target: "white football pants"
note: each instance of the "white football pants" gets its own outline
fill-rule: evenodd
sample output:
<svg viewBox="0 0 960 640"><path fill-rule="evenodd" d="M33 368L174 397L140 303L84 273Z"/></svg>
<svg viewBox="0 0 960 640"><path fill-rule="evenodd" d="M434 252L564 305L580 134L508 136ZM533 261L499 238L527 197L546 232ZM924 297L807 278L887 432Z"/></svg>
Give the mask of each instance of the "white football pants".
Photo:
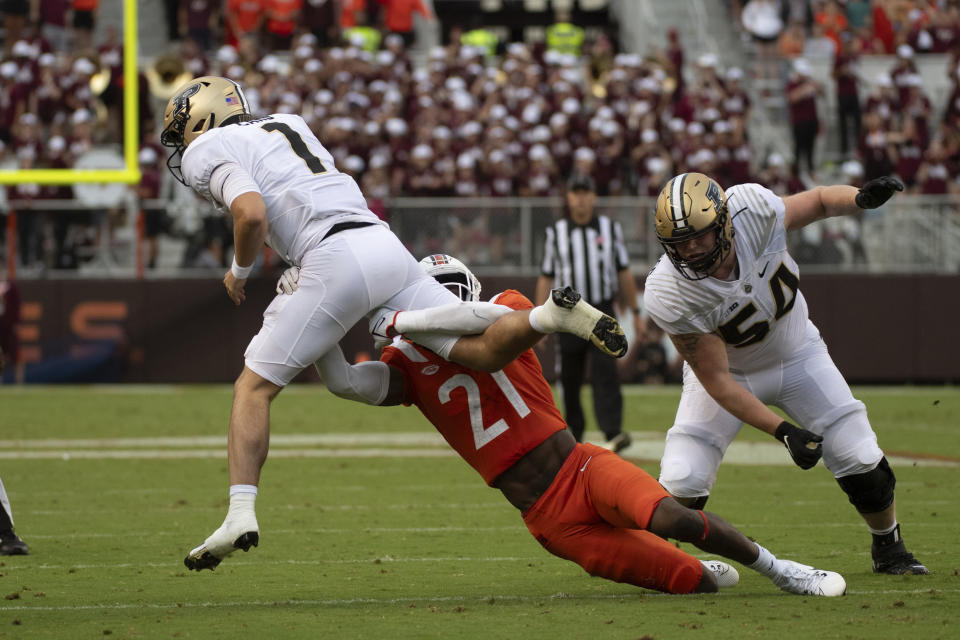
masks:
<svg viewBox="0 0 960 640"><path fill-rule="evenodd" d="M758 371L733 373L735 379L763 402L780 408L799 426L823 436L823 464L837 477L863 473L874 468L883 456L867 417L865 405L853 397L848 385L832 360L822 339L818 338L800 349L792 360ZM672 495L679 497L696 497L708 495L716 479L717 471L725 451L742 426L741 421L725 410L709 395L685 362L682 393L674 424L667 433L659 481Z"/></svg>
<svg viewBox="0 0 960 640"><path fill-rule="evenodd" d="M304 255L300 266L299 289L291 295L278 294L265 311L262 329L251 341L245 353L245 365L264 379L284 387L300 372L337 344L354 324L381 306L396 310L425 308L459 302L458 298L425 272L393 233L382 225L347 230L329 237Z"/></svg>

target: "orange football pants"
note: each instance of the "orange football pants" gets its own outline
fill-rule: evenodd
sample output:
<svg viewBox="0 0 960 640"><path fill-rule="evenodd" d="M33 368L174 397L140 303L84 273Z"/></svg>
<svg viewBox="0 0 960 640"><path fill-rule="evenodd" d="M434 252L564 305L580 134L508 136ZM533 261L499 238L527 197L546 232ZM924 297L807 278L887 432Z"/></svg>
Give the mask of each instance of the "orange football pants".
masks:
<svg viewBox="0 0 960 640"><path fill-rule="evenodd" d="M652 476L614 453L590 444L578 444L564 463L552 484L533 506L523 513L524 522L541 545L556 556L575 562L591 575L650 589L677 594L694 592L701 579L703 568L700 561L646 530L655 508L668 494Z"/></svg>

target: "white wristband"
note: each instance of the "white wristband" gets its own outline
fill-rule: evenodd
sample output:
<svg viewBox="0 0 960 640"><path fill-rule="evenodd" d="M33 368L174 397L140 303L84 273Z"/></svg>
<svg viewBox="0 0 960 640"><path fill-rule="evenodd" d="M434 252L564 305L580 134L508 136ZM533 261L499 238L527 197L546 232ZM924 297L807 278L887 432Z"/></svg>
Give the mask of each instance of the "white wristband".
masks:
<svg viewBox="0 0 960 640"><path fill-rule="evenodd" d="M231 271L237 279L247 279L252 271L254 265L252 264L246 267L242 267L238 264L236 260L236 256L234 256L233 261L231 268Z"/></svg>

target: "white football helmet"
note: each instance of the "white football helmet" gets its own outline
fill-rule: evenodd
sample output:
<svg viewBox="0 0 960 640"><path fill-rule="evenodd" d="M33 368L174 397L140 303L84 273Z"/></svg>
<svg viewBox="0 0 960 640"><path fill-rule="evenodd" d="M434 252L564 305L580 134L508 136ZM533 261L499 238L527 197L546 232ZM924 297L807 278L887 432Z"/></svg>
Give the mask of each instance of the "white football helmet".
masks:
<svg viewBox="0 0 960 640"><path fill-rule="evenodd" d="M434 278L455 294L463 301L480 301L481 284L471 271L458 259L445 254L434 254L424 258L419 263L426 273Z"/></svg>
<svg viewBox="0 0 960 640"><path fill-rule="evenodd" d="M239 85L231 79L214 76L205 76L193 80L182 86L169 101L164 112L164 128L161 134L161 143L165 146L175 148L168 160L167 165L174 177L182 183L184 182L180 168L180 157L187 146L203 133L213 128L252 119L251 112L247 101Z"/></svg>

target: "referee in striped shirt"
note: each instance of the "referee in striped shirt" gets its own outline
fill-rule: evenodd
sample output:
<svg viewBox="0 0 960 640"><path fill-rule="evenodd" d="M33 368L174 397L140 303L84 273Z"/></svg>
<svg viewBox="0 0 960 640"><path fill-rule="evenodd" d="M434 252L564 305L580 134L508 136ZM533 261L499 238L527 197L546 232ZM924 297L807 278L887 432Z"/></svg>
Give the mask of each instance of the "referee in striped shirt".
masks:
<svg viewBox="0 0 960 640"><path fill-rule="evenodd" d="M615 315L614 300L618 298L621 309L633 311L635 336L641 335L636 282L630 270L621 225L605 216L595 214L596 188L592 178L584 174L573 174L567 184L565 216L547 228L544 255L536 291L536 304L544 304L552 288L571 286L595 307L610 315ZM588 360L596 420L607 441L606 447L617 452L630 444L630 435L622 430L622 396L616 360L602 354L591 348L590 343L570 334L557 334L559 357L557 362L566 422L578 441L582 441L585 423L580 395Z"/></svg>

